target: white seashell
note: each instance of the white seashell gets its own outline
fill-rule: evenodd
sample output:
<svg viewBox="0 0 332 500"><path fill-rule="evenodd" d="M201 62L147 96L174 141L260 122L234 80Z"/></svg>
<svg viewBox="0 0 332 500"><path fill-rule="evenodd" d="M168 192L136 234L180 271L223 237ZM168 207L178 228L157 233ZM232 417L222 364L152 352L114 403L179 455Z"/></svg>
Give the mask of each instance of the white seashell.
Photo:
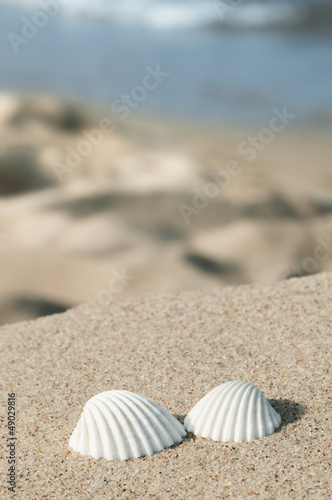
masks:
<svg viewBox="0 0 332 500"><path fill-rule="evenodd" d="M225 383L209 392L205 397L200 400L187 416L184 423L185 428L188 432L192 432L197 436L209 438L215 441L222 441L226 442L231 441L236 442L251 441L272 434L281 424L281 417L273 408L256 386L248 382L236 381Z"/></svg>
<svg viewBox="0 0 332 500"><path fill-rule="evenodd" d="M151 455L173 445L181 442L186 433L183 427L170 413L148 398L123 390L113 390L98 394L90 399L86 404L80 419L70 439L69 444L72 449L84 455L91 455L95 458L105 458L109 460L137 458L146 455Z"/></svg>

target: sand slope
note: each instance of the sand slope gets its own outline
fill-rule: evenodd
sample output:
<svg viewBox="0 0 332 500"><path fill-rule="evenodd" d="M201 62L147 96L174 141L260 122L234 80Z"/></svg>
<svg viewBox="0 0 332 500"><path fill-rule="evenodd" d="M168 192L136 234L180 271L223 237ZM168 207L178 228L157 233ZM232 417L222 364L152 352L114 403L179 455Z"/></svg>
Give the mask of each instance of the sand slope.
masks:
<svg viewBox="0 0 332 500"><path fill-rule="evenodd" d="M0 330L1 346L0 352L2 408L4 418L7 392L16 392L17 406L18 497L24 499L38 498L99 499L131 498L184 499L202 498L329 499L331 494L331 390L332 274L321 274L311 277L289 280L277 284L230 287L213 291L157 295L148 294L138 298L116 300L107 308L99 308L93 302L61 314L4 327ZM188 436L182 444L153 456L124 462L110 462L80 456L68 449L68 441L87 399L99 392L112 389L126 389L149 396L182 420L195 403L211 389L224 382L237 379L250 381L258 386L283 418L281 431L264 439L242 444L222 444ZM1 425L1 445L5 443L7 429ZM2 478L6 472L6 463L1 461ZM7 495L3 480L1 498Z"/></svg>

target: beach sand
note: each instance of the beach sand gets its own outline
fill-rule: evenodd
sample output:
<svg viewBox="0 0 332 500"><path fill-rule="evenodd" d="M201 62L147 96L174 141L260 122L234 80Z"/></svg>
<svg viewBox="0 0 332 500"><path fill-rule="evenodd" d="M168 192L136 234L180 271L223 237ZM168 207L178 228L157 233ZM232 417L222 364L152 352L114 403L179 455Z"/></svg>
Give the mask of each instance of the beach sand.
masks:
<svg viewBox="0 0 332 500"><path fill-rule="evenodd" d="M190 499L199 498L331 499L331 388L332 274L323 274L271 284L257 284L204 291L144 295L140 297L116 300L107 307L98 307L95 302L86 303L65 313L4 327L0 329L1 347L0 351L2 416L6 425L6 395L15 391L17 415L17 498L115 499L120 498ZM148 396L182 420L197 401L213 388L229 380L244 380L254 383L282 416L283 424L280 431L263 439L241 444L219 443L188 435L182 444L149 457L126 461L110 462L81 456L68 448L68 440L88 399L99 392L114 389L124 389ZM4 449L9 430L2 423L1 443ZM5 478L7 463L1 460L1 476ZM1 480L1 498L6 498L6 484Z"/></svg>
<svg viewBox="0 0 332 500"><path fill-rule="evenodd" d="M0 94L0 128L2 139L0 160L0 324L24 320L62 311L95 297L102 302L148 292L174 292L257 282L268 283L291 277L332 270L332 210L331 193L332 183L330 134L285 129L260 151L252 162L239 153L239 145L251 135L258 135L257 126L246 130L191 124L132 115L125 121L115 119L108 109L90 108L49 97L25 97L12 94ZM66 165L68 149L77 150L92 130L100 129L100 121L106 118L114 120L114 131L103 134L103 141L82 158L78 165L59 179L53 167L55 161ZM200 205L205 207L190 215L188 224L179 208L184 205L193 208L195 193L211 189L211 173L226 172L230 162L237 162L241 172L231 177L229 183ZM122 273L124 268L131 279L115 294L110 292L109 283L115 273Z"/></svg>

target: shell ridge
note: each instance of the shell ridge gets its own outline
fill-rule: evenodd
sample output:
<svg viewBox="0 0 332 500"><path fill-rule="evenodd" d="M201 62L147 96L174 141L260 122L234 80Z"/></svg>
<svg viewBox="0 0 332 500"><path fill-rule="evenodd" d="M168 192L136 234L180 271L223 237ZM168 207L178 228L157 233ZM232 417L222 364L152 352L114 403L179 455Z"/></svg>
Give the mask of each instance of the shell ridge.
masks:
<svg viewBox="0 0 332 500"><path fill-rule="evenodd" d="M73 450L75 446L78 441L81 434L81 425L82 419L81 416L70 438L69 442L69 446L73 448Z"/></svg>
<svg viewBox="0 0 332 500"><path fill-rule="evenodd" d="M181 434L185 435L186 434L180 423L168 412L153 401L148 398L125 391L121 391L125 394L125 402L128 403L128 399L134 406L135 414L138 418L137 411L141 411L139 419L144 429L144 436L147 436L151 438L153 446L152 452L150 451L151 447L151 443L147 440L149 455L153 452L160 451L166 448L182 441L182 437ZM181 435L176 428L180 427Z"/></svg>
<svg viewBox="0 0 332 500"><path fill-rule="evenodd" d="M112 459L120 459L126 454L126 444L123 438L123 428L121 420L114 414L102 398L98 398L94 403L97 415L101 415L99 419L99 428L102 445L102 450L99 457L112 457Z"/></svg>
<svg viewBox="0 0 332 500"><path fill-rule="evenodd" d="M87 410L93 431L91 437L89 441L90 450L90 454L95 458L99 458L102 454L103 450L103 443L102 434L100 431L100 422L98 409L96 406L93 409L89 408Z"/></svg>
<svg viewBox="0 0 332 500"><path fill-rule="evenodd" d="M158 438L153 427L154 422L147 418L138 406L138 402L128 397L122 399L115 395L115 399L118 399L120 408L124 415L131 430L130 435L131 439L128 442L129 446L135 445L135 434L139 439L139 453L143 453L146 455L150 455L155 451L160 451L163 447L162 442ZM152 437L153 445L149 442L147 434ZM126 399L130 401L130 404ZM153 435L151 432L152 428Z"/></svg>
<svg viewBox="0 0 332 500"><path fill-rule="evenodd" d="M81 431L80 438L84 437L82 438L84 439L85 437L84 446L84 450L85 448L88 455L89 451L89 443L90 439L88 426L86 418L86 417L83 413L81 420ZM82 439L80 439L79 443L80 441L81 443Z"/></svg>
<svg viewBox="0 0 332 500"><path fill-rule="evenodd" d="M274 431L274 427L272 419L271 421L269 406L270 406L264 395L262 395L263 407L264 420L264 424L265 434L268 435L272 434Z"/></svg>
<svg viewBox="0 0 332 500"><path fill-rule="evenodd" d="M114 433L116 437L119 456L120 459L127 459L139 455L139 445L132 447L132 442L127 438L132 435L132 429L128 421L128 419L119 406L117 401L115 401L115 396L113 391L109 391L109 393L101 393L104 395L98 397L102 400L102 397L107 408L107 414L110 420L114 426ZM130 451L128 454L128 447ZM110 423L111 430L112 428Z"/></svg>
<svg viewBox="0 0 332 500"><path fill-rule="evenodd" d="M223 407L226 399L228 401L228 395L233 389L233 382L227 382L227 383L220 385L218 393L216 393L214 398L212 398L213 407L215 418L211 421L209 426L207 420L205 423L204 433L210 433L215 434L215 427L218 421L223 413Z"/></svg>
<svg viewBox="0 0 332 500"><path fill-rule="evenodd" d="M220 386L213 389L199 401L196 404L193 408L189 413L187 417L189 417L194 418L195 416L200 414L200 410L202 407L205 408L206 403L209 399L212 396L216 393L220 391L220 387L222 386Z"/></svg>
<svg viewBox="0 0 332 500"><path fill-rule="evenodd" d="M244 441L250 441L256 438L257 432L257 424L255 416L255 412L257 407L257 401L259 397L259 390L252 390L250 396L248 403L248 408L246 421L246 425L244 429L245 434L244 435Z"/></svg>
<svg viewBox="0 0 332 500"><path fill-rule="evenodd" d="M113 452L111 453L112 459L120 459L125 455L126 451L125 443L123 439L123 433L124 429L121 420L114 404L113 400L105 395L105 393L97 395L89 401L94 405L97 405L96 401L100 404L104 405L105 412L105 416L111 435L111 440L113 436L113 442L115 446Z"/></svg>
<svg viewBox="0 0 332 500"><path fill-rule="evenodd" d="M221 401L217 394L214 398L211 398L211 404L206 406L206 409L208 409L210 414L208 414L207 417L205 412L204 421L202 417L201 426L201 430L197 429L200 434L204 436L207 433L209 433L209 430L214 424L220 411L222 404L222 399Z"/></svg>
<svg viewBox="0 0 332 500"><path fill-rule="evenodd" d="M195 427L195 431L199 435L204 436L205 431L208 427L208 416L210 411L216 406L217 406L219 393L222 392L222 386L215 388L218 390L212 390L206 395L209 396L205 400L204 410L202 411L201 415L198 415L196 420ZM218 408L215 409L218 410Z"/></svg>
<svg viewBox="0 0 332 500"><path fill-rule="evenodd" d="M120 422L115 417L109 407L106 403L103 398L99 397L94 400L93 403L99 410L102 413L104 421L103 422L105 433L105 440L103 435L103 441L107 442L106 435L108 438L109 442L106 448L104 448L105 453L105 457L112 457L112 459L121 458L121 451L123 448L123 444L121 438L121 430L122 428Z"/></svg>
<svg viewBox="0 0 332 500"><path fill-rule="evenodd" d="M163 434L166 431L171 441L169 441L167 437L168 442L174 444L182 441L182 437L186 435L183 427L177 419L166 410L156 403L148 398L141 396L138 400L140 401L141 409L145 412L150 411L153 422L157 423L158 427Z"/></svg>
<svg viewBox="0 0 332 500"><path fill-rule="evenodd" d="M156 411L162 415L162 417L166 419L172 427L171 428L175 427L176 431L180 438L184 437L186 434L185 430L182 424L169 412L164 408L152 400L148 398L146 398L149 403Z"/></svg>
<svg viewBox="0 0 332 500"><path fill-rule="evenodd" d="M95 420L93 416L93 412L89 409L91 408L86 408L84 412L85 413L86 425L87 429L89 429L88 436L87 447L89 452L88 454L93 456L95 458L99 458L99 449L98 445L99 441L98 438L99 434L97 430L97 426Z"/></svg>
<svg viewBox="0 0 332 500"><path fill-rule="evenodd" d="M184 422L187 430L191 432L195 432L196 435L202 436L205 418L210 408L219 395L219 394L223 389L221 385L213 389L196 404L186 417ZM204 408L203 412L199 411Z"/></svg>
<svg viewBox="0 0 332 500"><path fill-rule="evenodd" d="M246 431L248 416L248 411L245 410L251 397L251 395L258 390L250 384L244 386L244 388L241 399L240 399L238 408L237 413L235 417L234 425L233 438L235 442L243 442L246 438Z"/></svg>
<svg viewBox="0 0 332 500"><path fill-rule="evenodd" d="M153 405L150 406L153 408L148 410L148 404L144 397L137 397L131 393L129 393L128 398L134 405L135 409L135 417L139 421L144 434L148 434L150 438L152 438L154 444L157 448L151 451L160 451L164 448L164 444L161 438L158 434L155 428L153 428L157 426L159 431L163 434L165 432L161 425ZM151 447L150 443L149 445L150 449ZM171 441L172 445L174 443Z"/></svg>
<svg viewBox="0 0 332 500"><path fill-rule="evenodd" d="M230 405L226 418L222 436L223 441L228 441L232 440L232 436L234 435L236 413L240 404L241 400L242 394L245 390L246 383L238 381L237 384L237 390L235 391L235 395Z"/></svg>
<svg viewBox="0 0 332 500"><path fill-rule="evenodd" d="M185 418L184 422L186 429L190 432L194 430L193 423L195 419L197 415L199 419L200 417L200 412L201 408L204 408L205 402L207 398L207 396L206 396L200 400L192 409L187 415Z"/></svg>
<svg viewBox="0 0 332 500"><path fill-rule="evenodd" d="M114 412L118 416L118 420L123 432L119 433L122 437L124 449L124 452L121 458L132 458L144 455L151 455L153 452L151 445L146 436L144 427L137 417L137 412L132 410L125 400L126 395L114 391L112 395L112 403L114 406Z"/></svg>
<svg viewBox="0 0 332 500"><path fill-rule="evenodd" d="M278 429L280 427L281 423L281 418L280 416L268 401L267 401L269 406L270 416L274 426L274 430Z"/></svg>
<svg viewBox="0 0 332 500"><path fill-rule="evenodd" d="M218 414L218 418L215 422L214 428L212 432L211 438L217 440L222 439L223 434L225 426L225 420L231 404L232 400L232 395L236 392L238 383L236 382L229 382L227 387L223 394L223 398L221 402L220 409Z"/></svg>
<svg viewBox="0 0 332 500"><path fill-rule="evenodd" d="M232 381L227 383L223 384L218 388L219 390L215 397L212 399L213 405L213 410L211 413L211 418L205 421L204 427L202 430L201 435L205 437L209 437L214 440L218 440L222 426L218 425L223 414L224 410L223 410L225 399L227 400L228 394L232 391L233 385ZM212 393L210 392L208 396Z"/></svg>
<svg viewBox="0 0 332 500"><path fill-rule="evenodd" d="M157 420L162 432L163 437L166 439L166 443L169 447L182 441L182 434L186 435L186 434L181 424L176 419L176 418L167 411L151 400L148 400L148 404L145 405L144 410L145 412L149 409Z"/></svg>
<svg viewBox="0 0 332 500"><path fill-rule="evenodd" d="M263 406L264 402L262 393L258 395L257 404L257 409L258 407L257 414L257 419L258 437L260 438L264 436L264 428L265 430L264 423L264 410Z"/></svg>
<svg viewBox="0 0 332 500"><path fill-rule="evenodd" d="M165 448L181 442L183 437L186 436L186 432L182 424L167 410L149 398L147 398L144 396L139 396L142 405L142 409L145 413L149 411L153 417L153 422L158 425L160 430L160 434L159 438L162 436L165 442L163 442L163 448Z"/></svg>

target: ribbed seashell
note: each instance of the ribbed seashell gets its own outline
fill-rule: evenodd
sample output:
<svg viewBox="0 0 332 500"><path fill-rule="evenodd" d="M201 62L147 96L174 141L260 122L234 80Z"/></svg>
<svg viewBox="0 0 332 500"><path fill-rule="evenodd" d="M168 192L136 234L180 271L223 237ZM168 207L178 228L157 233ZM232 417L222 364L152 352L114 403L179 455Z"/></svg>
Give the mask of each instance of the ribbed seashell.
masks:
<svg viewBox="0 0 332 500"><path fill-rule="evenodd" d="M84 455L91 455L97 459L102 457L108 460L127 459L150 455L181 442L186 433L182 425L165 409L146 397L122 390L114 390L101 393L93 397L86 403L78 423L70 439L69 444L72 449Z"/></svg>
<svg viewBox="0 0 332 500"><path fill-rule="evenodd" d="M281 424L281 417L273 408L257 387L250 383L239 381L235 381L225 383L214 389L201 399L185 418L184 426L188 432L192 432L196 435L214 440L227 442L229 441L238 442L251 441L272 434Z"/></svg>

